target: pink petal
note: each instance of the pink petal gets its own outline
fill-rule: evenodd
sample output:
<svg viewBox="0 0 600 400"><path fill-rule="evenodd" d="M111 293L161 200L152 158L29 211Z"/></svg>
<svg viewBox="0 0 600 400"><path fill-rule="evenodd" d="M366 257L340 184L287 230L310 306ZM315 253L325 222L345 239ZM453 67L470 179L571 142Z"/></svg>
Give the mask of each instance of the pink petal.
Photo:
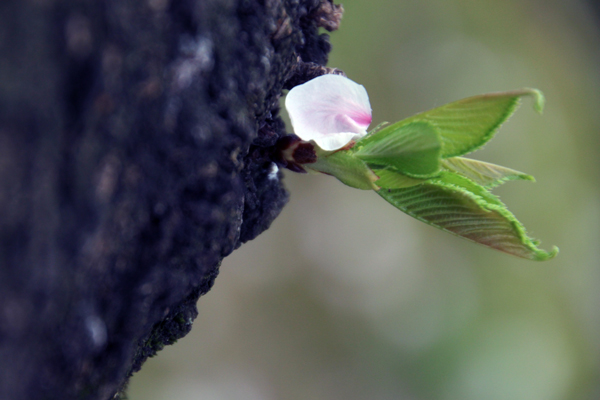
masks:
<svg viewBox="0 0 600 400"><path fill-rule="evenodd" d="M287 95L285 105L291 120L294 131L301 139L307 141L314 140L318 146L325 150L336 150L346 145L350 140L360 138L367 133L366 129L371 123L371 109L367 93L364 87L340 75L329 74L318 77L291 89Z"/></svg>

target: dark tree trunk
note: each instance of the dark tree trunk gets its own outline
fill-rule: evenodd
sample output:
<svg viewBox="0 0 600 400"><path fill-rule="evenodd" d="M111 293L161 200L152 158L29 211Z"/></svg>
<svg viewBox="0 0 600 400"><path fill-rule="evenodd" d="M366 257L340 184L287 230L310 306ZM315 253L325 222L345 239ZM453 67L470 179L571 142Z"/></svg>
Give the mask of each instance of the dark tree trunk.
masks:
<svg viewBox="0 0 600 400"><path fill-rule="evenodd" d="M278 101L284 87L303 80L326 63L329 47L327 35L318 35L318 26L335 30L342 12L327 0L1 0L0 5L0 399L113 399L146 358L187 333L196 315L196 300L211 288L223 257L267 228L285 204L287 195L269 157L270 149L286 131L278 113Z"/></svg>

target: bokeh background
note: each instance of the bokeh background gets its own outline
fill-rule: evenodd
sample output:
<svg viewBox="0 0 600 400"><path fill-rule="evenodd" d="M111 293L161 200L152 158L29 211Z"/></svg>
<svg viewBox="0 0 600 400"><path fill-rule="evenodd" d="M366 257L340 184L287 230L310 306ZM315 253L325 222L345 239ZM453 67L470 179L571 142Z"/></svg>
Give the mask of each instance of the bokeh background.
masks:
<svg viewBox="0 0 600 400"><path fill-rule="evenodd" d="M345 0L342 27L330 37L333 47L329 65L343 69L349 77L367 87L374 112L374 123L393 121L470 95L527 87L543 89L548 101L543 117L534 112L528 100L488 146L472 156L534 174L538 181L508 183L495 191L547 250L555 243L562 250L558 258L544 263L527 262L459 239L405 216L373 193L350 189L328 176L286 174L285 180L292 199L269 230L225 259L213 290L199 301L199 315L190 334L152 359L130 381L130 400L175 399L349 399L470 400L600 400L600 74L599 17L586 2L575 0Z"/></svg>

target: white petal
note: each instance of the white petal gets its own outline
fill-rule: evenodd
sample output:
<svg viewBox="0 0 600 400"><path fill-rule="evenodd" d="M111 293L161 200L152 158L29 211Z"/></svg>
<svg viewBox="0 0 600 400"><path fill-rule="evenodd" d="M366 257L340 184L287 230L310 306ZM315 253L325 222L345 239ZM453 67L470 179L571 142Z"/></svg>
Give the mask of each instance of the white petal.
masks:
<svg viewBox="0 0 600 400"><path fill-rule="evenodd" d="M351 141L352 139L362 137L353 132L339 132L335 134L324 135L312 138L318 146L322 149L326 151L332 151L337 150L343 147Z"/></svg>
<svg viewBox="0 0 600 400"><path fill-rule="evenodd" d="M335 150L345 146L351 139L365 136L367 128L371 122L371 109L367 93L364 87L342 76L330 74L318 77L291 89L287 95L285 105L291 120L295 134L305 141L314 140L323 150Z"/></svg>

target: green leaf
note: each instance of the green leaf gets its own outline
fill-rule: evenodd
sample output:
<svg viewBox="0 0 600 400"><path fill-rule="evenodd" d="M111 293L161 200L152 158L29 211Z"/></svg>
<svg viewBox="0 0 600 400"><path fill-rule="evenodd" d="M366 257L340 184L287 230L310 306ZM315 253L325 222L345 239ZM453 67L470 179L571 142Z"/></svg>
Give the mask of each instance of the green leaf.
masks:
<svg viewBox="0 0 600 400"><path fill-rule="evenodd" d="M374 169L373 172L380 178L374 184L380 188L387 189L401 188L413 186L423 183L425 179L417 179L413 178L403 175L396 171L392 169L387 168L385 169Z"/></svg>
<svg viewBox="0 0 600 400"><path fill-rule="evenodd" d="M368 166L361 160L353 156L352 152L347 150L332 152L327 152L321 151L317 153L317 161L313 163L302 164L304 168L334 176L343 183L351 187L364 190L378 190L379 188L374 183L378 178Z"/></svg>
<svg viewBox="0 0 600 400"><path fill-rule="evenodd" d="M364 161L372 168L389 166L410 177L419 178L430 177L440 171L440 162L441 144L438 132L430 123L422 121L417 121L400 126L394 125L385 128L359 141L353 149L354 155Z"/></svg>
<svg viewBox="0 0 600 400"><path fill-rule="evenodd" d="M378 131L384 126L389 124L389 122L385 121L384 121L380 123L368 132L367 135L371 135Z"/></svg>
<svg viewBox="0 0 600 400"><path fill-rule="evenodd" d="M456 178L455 183L450 183L456 176L452 174L445 175L440 179L434 179L413 187L394 189L381 189L377 193L390 203L402 211L428 224L475 242L523 258L540 261L552 258L558 253L558 248L554 247L549 253L537 247L538 243L527 236L525 229L521 223L498 200L493 202L467 189L462 185L456 185L460 180ZM486 192L484 188L479 186L477 191L481 193ZM470 182L468 186L476 188L477 184Z"/></svg>
<svg viewBox="0 0 600 400"><path fill-rule="evenodd" d="M512 180L523 180L536 181L533 177L524 173L508 168L493 164L471 159L459 157L453 157L441 161L444 169L458 173L487 188L492 188L498 186L503 183Z"/></svg>
<svg viewBox="0 0 600 400"><path fill-rule="evenodd" d="M493 194L484 187L471 180L466 177L450 171L442 171L435 180L431 180L433 183L438 182L442 184L458 187L461 190L466 191L480 198L488 204L486 205L494 205L506 208L499 198Z"/></svg>
<svg viewBox="0 0 600 400"><path fill-rule="evenodd" d="M424 112L396 123L385 129L398 129L402 126L417 121L425 121L431 123L438 129L442 144L441 158L447 158L463 155L478 149L491 139L500 126L512 115L518 106L521 96L534 96L534 108L541 113L544 105L544 96L539 90L526 88L519 90L481 95L468 98L447 104L429 111Z"/></svg>

